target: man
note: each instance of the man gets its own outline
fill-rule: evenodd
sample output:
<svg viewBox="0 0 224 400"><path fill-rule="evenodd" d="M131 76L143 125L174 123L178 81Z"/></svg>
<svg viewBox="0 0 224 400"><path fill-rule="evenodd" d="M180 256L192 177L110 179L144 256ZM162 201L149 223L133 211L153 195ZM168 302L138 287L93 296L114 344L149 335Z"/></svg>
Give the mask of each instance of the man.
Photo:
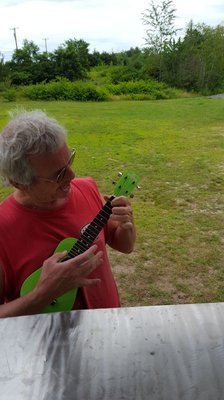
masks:
<svg viewBox="0 0 224 400"><path fill-rule="evenodd" d="M59 242L68 237L78 238L102 207L105 202L92 178L76 178L71 167L75 154L75 150L70 151L66 143L66 132L54 119L50 118L43 112L37 110L19 114L14 117L5 128L0 136L0 173L16 190L0 204L0 317L24 315L38 313L60 296L74 288L79 288L73 309L116 307L120 306L117 288L111 270L106 250L106 244L123 253L130 253L133 249L135 238L135 230L130 203L126 197L121 196L112 200L112 213L108 221L90 248L74 258L61 262L66 255L66 251L53 254ZM42 272L36 287L24 296L20 297L20 289L27 276L42 266Z"/></svg>

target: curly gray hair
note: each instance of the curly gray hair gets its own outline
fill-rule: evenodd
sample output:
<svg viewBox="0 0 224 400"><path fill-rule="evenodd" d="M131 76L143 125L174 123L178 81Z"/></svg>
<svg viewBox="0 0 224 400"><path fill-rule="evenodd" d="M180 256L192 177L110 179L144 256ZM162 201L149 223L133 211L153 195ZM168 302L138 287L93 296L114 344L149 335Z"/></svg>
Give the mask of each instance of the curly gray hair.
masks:
<svg viewBox="0 0 224 400"><path fill-rule="evenodd" d="M0 137L0 175L9 181L13 181L22 184L29 185L33 182L34 174L27 158L28 155L33 154L40 154L54 152L64 144L66 140L66 133L64 128L58 124L56 120L47 116L43 111L37 110L17 113L17 116L11 115L12 119L4 129Z"/></svg>

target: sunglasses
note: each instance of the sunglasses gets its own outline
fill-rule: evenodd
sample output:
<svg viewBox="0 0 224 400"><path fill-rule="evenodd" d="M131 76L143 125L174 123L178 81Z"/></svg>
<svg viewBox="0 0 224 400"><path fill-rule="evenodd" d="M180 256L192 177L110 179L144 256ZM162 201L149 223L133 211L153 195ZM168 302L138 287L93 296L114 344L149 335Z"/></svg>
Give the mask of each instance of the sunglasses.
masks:
<svg viewBox="0 0 224 400"><path fill-rule="evenodd" d="M66 173L68 169L72 165L75 158L76 153L76 149L74 148L72 148L71 151L71 155L69 160L66 166L61 169L57 176L53 179L36 176L35 178L39 179L37 180L42 180L48 182L60 184L64 178Z"/></svg>

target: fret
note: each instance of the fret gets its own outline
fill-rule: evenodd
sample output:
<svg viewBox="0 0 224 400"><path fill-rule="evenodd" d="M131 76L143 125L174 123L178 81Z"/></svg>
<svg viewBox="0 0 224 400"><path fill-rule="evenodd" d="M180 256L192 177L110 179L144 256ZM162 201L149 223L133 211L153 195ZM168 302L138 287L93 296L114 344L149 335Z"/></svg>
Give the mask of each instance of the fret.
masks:
<svg viewBox="0 0 224 400"><path fill-rule="evenodd" d="M109 200L108 200L100 211L89 225L85 230L81 236L70 250L68 254L68 257L73 257L77 255L81 254L90 247L98 235L101 230L108 220L112 212L111 200L115 197L111 196Z"/></svg>
<svg viewBox="0 0 224 400"><path fill-rule="evenodd" d="M83 233L83 237L85 237L87 241L91 241L93 239L94 240L95 239L95 235L91 232L88 231L87 233L85 229L85 232Z"/></svg>
<svg viewBox="0 0 224 400"><path fill-rule="evenodd" d="M86 242L91 243L95 240L96 236L96 234L92 231L85 232L87 231L85 231L82 236L82 237Z"/></svg>
<svg viewBox="0 0 224 400"><path fill-rule="evenodd" d="M107 222L109 215L103 216L105 215L100 214L102 215L97 216L94 221L97 223L101 223L105 224L105 222Z"/></svg>
<svg viewBox="0 0 224 400"><path fill-rule="evenodd" d="M85 250L83 250L77 246L75 247L77 248L73 248L76 246L72 246L74 247L70 250L68 254L69 258L72 258L83 253Z"/></svg>

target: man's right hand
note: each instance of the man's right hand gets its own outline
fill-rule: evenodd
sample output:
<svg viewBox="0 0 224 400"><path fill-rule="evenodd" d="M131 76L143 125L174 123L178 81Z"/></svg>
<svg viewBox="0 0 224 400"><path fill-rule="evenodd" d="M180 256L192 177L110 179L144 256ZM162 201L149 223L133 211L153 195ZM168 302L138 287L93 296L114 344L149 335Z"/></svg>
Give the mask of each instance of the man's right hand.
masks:
<svg viewBox="0 0 224 400"><path fill-rule="evenodd" d="M66 256L67 252L56 253L44 261L40 278L36 287L36 290L42 292L42 295L48 297L52 302L55 298L59 297L71 289L100 283L100 279L92 279L88 278L89 274L102 263L103 252L101 251L96 252L98 246L94 245L83 253L71 259L61 262Z"/></svg>
<svg viewBox="0 0 224 400"><path fill-rule="evenodd" d="M24 315L29 315L39 313L43 308L51 303L55 299L59 297L71 289L84 286L98 284L101 280L88 278L89 274L102 263L103 254L102 250L97 252L97 246L93 244L93 246L80 255L79 255L74 258L61 262L66 256L67 252L56 253L44 261L40 278L36 286L32 291L25 295L9 302L3 304L4 300L4 287L3 270L0 265L0 318L5 317L10 317Z"/></svg>

